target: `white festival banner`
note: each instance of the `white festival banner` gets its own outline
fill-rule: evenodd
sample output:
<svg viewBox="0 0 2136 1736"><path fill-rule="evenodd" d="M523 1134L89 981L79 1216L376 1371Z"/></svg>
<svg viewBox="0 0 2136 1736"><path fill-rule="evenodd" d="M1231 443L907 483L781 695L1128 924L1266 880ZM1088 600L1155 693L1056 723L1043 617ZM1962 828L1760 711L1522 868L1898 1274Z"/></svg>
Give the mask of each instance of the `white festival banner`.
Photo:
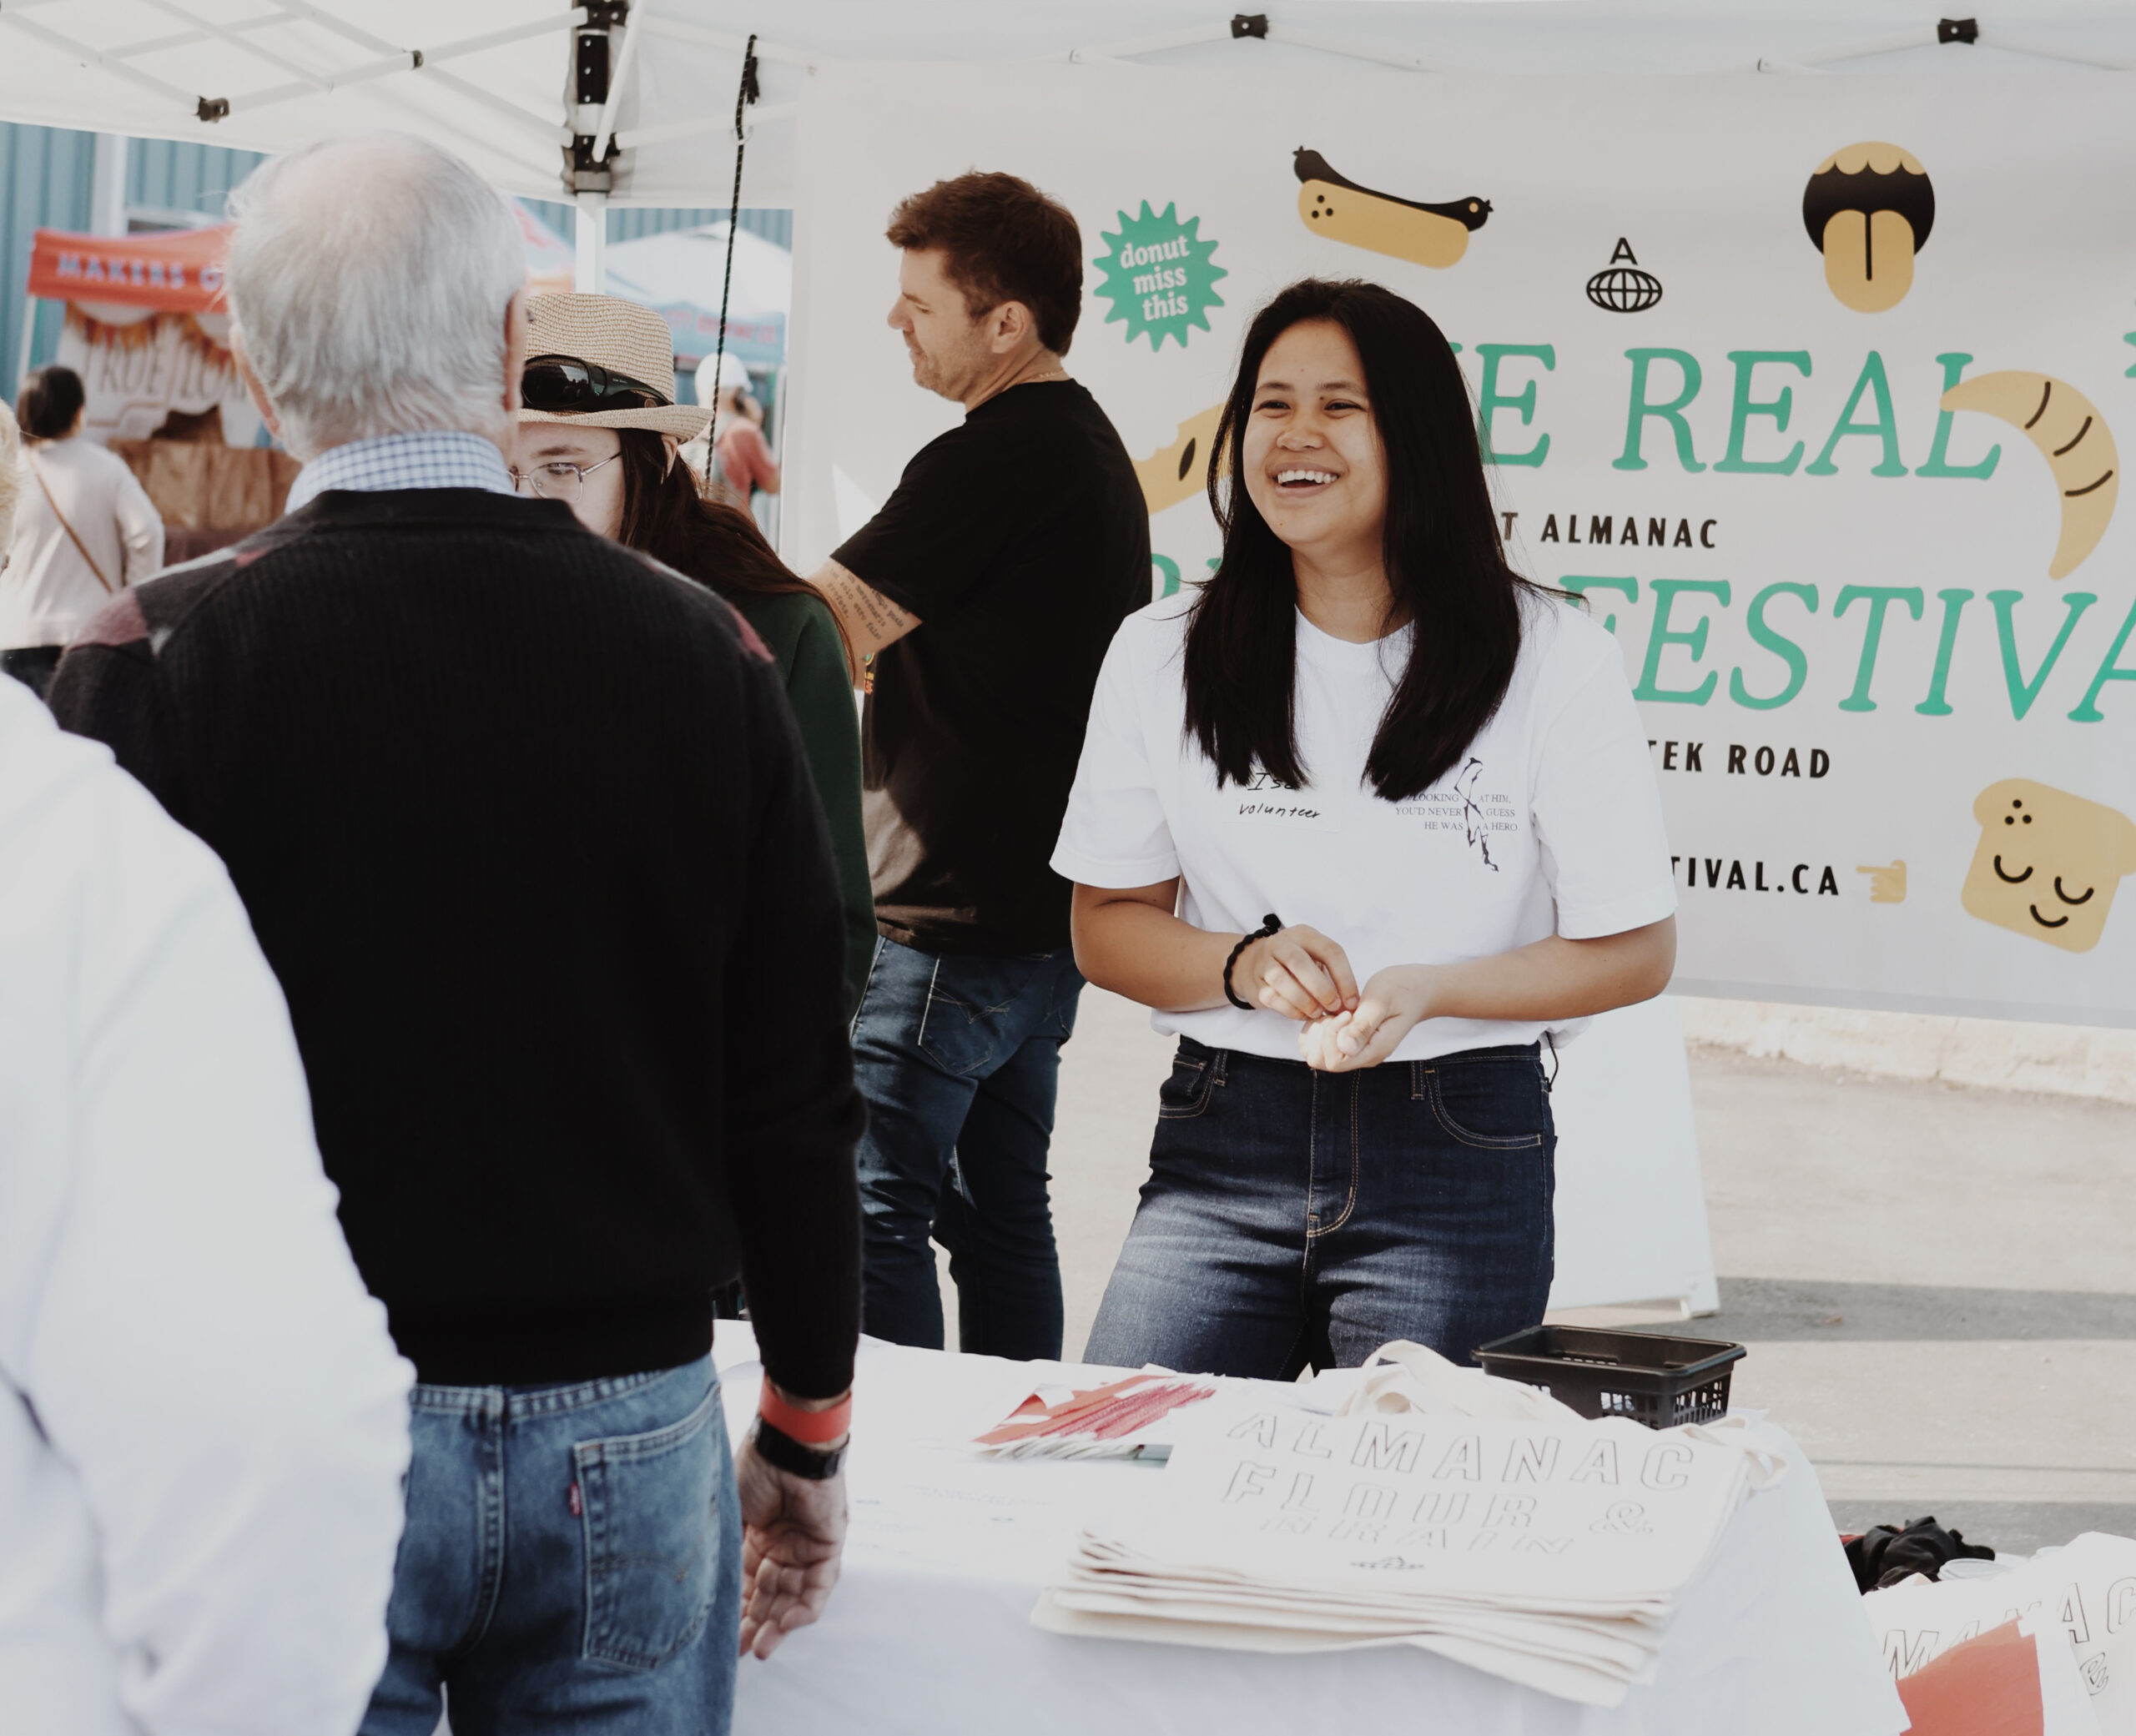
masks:
<svg viewBox="0 0 2136 1736"><path fill-rule="evenodd" d="M2117 79L2093 74L1564 78L1425 76L1335 62L1307 71L1214 73L1126 65L819 68L806 82L785 555L811 571L889 495L906 459L960 414L913 385L902 344L884 326L896 270L884 224L900 196L975 166L1025 175L1076 213L1086 255L1085 309L1068 363L1119 427L1151 504L1154 595L1205 576L1219 548L1201 481L1246 322L1273 290L1303 275L1371 278L1418 301L1460 350L1511 556L1528 576L1582 594L1620 642L1664 793L1680 898L1680 992L1906 1009L2136 1025L2136 506L2119 511L2121 443L2136 430L2136 112Z"/></svg>

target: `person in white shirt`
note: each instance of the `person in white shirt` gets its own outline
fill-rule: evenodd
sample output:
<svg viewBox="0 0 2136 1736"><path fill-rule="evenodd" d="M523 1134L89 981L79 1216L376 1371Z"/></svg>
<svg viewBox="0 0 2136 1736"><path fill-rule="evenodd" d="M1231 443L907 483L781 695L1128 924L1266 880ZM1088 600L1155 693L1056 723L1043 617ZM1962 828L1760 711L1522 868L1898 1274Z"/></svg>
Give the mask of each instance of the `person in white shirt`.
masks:
<svg viewBox="0 0 2136 1736"><path fill-rule="evenodd" d="M1221 566L1203 587L1130 616L1107 654L1053 868L1073 882L1076 961L1088 980L1148 1005L1181 1044L1161 1100L1148 1183L1084 1354L1090 1362L1289 1379L1305 1366L1354 1365L1388 1340L1411 1338L1464 1363L1479 1345L1540 1321L1552 1276L1554 1132L1538 1044L1567 1036L1582 1018L1659 994L1673 970L1675 896L1655 779L1614 639L1565 598L1519 579L1507 566L1476 445L1474 415L1451 346L1423 310L1378 284L1304 280L1282 291L1254 319L1214 445L1209 488L1225 533Z"/></svg>
<svg viewBox="0 0 2136 1736"><path fill-rule="evenodd" d="M53 365L30 374L18 396L17 411L28 449L7 569L0 574L0 669L23 681L42 697L64 647L112 596L154 574L163 564L165 534L160 516L127 465L103 446L80 437L86 396L80 377L70 369Z"/></svg>
<svg viewBox="0 0 2136 1736"><path fill-rule="evenodd" d="M305 1082L284 1002L222 866L93 742L63 734L23 687L0 680L0 1728L26 1733L344 1736L356 1728L387 1655L385 1613L401 1523L411 1377L348 1254L314 1141ZM0 531L7 516L13 424L0 408Z"/></svg>

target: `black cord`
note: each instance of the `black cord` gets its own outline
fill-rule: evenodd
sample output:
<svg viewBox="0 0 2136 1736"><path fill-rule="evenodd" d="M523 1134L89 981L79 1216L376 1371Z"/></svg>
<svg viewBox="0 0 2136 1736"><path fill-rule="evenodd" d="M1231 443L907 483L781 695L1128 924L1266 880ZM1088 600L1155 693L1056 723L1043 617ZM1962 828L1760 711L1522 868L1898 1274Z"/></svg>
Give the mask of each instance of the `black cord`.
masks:
<svg viewBox="0 0 2136 1736"><path fill-rule="evenodd" d="M1232 971L1238 959L1247 947L1257 940L1272 936L1279 932L1283 925L1276 913L1269 913L1264 918L1261 928L1241 938L1227 956L1223 972L1223 989L1227 1000L1239 1009L1251 1012L1257 1010L1253 1004L1242 999L1232 988Z"/></svg>
<svg viewBox="0 0 2136 1736"><path fill-rule="evenodd" d="M718 381L723 358L745 151L744 117L746 105L758 100L758 61L754 53L755 33L750 34L745 49L734 113L735 154L729 224L712 388L713 420L716 424L720 390ZM704 486L709 496L716 467L712 425L708 425Z"/></svg>

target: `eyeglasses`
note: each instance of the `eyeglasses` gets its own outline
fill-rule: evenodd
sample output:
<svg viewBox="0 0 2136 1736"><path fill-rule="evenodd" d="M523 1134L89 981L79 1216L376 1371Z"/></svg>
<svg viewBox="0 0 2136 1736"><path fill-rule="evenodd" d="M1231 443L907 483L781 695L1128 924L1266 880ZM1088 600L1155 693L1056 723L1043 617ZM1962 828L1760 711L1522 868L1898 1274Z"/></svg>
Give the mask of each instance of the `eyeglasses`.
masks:
<svg viewBox="0 0 2136 1736"><path fill-rule="evenodd" d="M527 409L552 413L669 406L673 400L642 382L577 358L552 355L531 358L522 372L521 401Z"/></svg>
<svg viewBox="0 0 2136 1736"><path fill-rule="evenodd" d="M524 472L514 466L509 472L516 492L572 503L582 497L585 477L622 456L620 451L595 464L583 466L561 460L542 463Z"/></svg>

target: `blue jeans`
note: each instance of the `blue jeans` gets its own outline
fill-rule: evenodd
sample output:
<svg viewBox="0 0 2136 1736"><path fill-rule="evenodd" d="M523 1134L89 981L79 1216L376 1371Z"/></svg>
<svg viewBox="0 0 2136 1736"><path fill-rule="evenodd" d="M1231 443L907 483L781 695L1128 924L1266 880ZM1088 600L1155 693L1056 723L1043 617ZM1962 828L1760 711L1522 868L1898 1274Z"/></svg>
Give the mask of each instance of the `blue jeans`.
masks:
<svg viewBox="0 0 2136 1736"><path fill-rule="evenodd" d="M680 1367L566 1386L479 1388L417 1386L412 1401L413 1457L389 1618L390 1658L360 1728L361 1736L432 1736L445 1692L455 1736L507 1736L531 1731L614 1732L647 1736L724 1736L730 1724L740 1608L740 1520L718 1378L709 1356Z"/></svg>
<svg viewBox="0 0 2136 1736"><path fill-rule="evenodd" d="M1534 1046L1478 1049L1338 1075L1182 1039L1161 1099L1149 1181L1091 1331L1085 1361L1132 1368L1150 1361L1178 1371L1291 1380L1307 1365L1355 1366L1387 1341L1409 1338L1466 1365L1474 1347L1542 1320L1553 1271L1554 1126Z"/></svg>
<svg viewBox="0 0 2136 1736"><path fill-rule="evenodd" d="M961 1349L1020 1360L1060 1356L1063 1303L1048 1193L1047 1158L1056 1099L1060 1046L1071 1035L1082 979L1068 950L1006 958L930 954L883 938L852 1027L856 1082L868 1104L868 1126L857 1153L864 1221L864 1331L896 1343L942 1349L945 1326L930 1235L948 1250L959 1298Z"/></svg>

